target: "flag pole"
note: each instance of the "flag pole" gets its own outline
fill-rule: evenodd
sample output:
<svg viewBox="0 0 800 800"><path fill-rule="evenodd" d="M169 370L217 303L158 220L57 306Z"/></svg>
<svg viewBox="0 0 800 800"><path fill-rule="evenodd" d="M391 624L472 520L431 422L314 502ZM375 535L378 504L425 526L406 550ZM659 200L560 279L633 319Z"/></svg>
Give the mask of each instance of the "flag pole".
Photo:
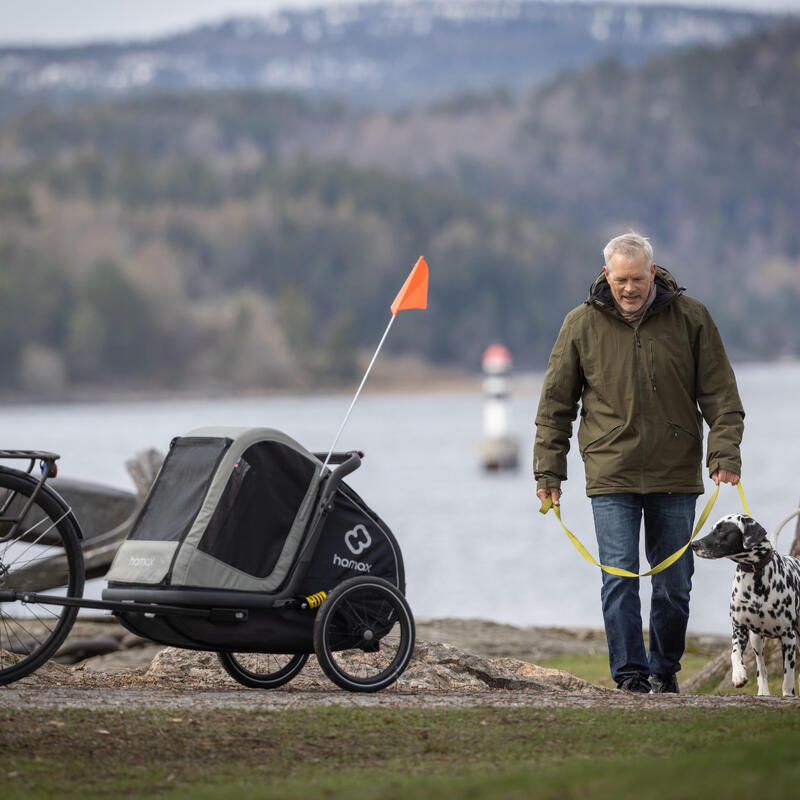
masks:
<svg viewBox="0 0 800 800"><path fill-rule="evenodd" d="M347 412L341 424L321 469L323 475L335 448L363 387L394 321L397 314L393 314L385 331L372 358Z"/></svg>

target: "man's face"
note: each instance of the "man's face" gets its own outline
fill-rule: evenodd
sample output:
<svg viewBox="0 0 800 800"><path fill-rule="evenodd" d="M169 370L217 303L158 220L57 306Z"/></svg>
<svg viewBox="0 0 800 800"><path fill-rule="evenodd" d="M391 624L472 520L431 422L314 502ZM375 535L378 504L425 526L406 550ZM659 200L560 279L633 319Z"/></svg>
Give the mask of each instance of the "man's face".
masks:
<svg viewBox="0 0 800 800"><path fill-rule="evenodd" d="M639 310L647 298L651 285L655 279L656 265L648 263L645 253L640 253L630 259L621 252L612 254L608 264L604 266L604 271L614 298L619 307L625 311L631 313Z"/></svg>

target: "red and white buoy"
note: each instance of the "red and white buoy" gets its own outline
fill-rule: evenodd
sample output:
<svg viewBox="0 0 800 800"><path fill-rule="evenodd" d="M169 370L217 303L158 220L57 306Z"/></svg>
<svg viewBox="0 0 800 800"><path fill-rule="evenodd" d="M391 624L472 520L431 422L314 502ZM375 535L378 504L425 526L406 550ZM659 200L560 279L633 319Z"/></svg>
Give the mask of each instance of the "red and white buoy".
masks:
<svg viewBox="0 0 800 800"><path fill-rule="evenodd" d="M493 344L488 347L482 357L482 366L484 374L483 389L484 394L483 435L480 448L481 463L486 470L517 469L519 446L516 438L510 432L509 419L510 375L512 364L512 357L507 348L500 344Z"/></svg>

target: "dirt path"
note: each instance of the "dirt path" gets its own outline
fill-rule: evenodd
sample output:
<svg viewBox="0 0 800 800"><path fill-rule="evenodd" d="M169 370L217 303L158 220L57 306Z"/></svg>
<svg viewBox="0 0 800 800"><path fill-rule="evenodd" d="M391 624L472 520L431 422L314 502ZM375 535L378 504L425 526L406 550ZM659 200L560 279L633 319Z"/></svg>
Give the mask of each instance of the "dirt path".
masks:
<svg viewBox="0 0 800 800"><path fill-rule="evenodd" d="M29 677L0 689L0 703L9 708L165 708L184 709L225 708L266 710L321 706L451 708L474 706L593 707L659 709L674 707L772 706L788 702L782 699L745 696L685 695L644 697L596 687L566 672L539 667L534 663L557 655L606 651L603 632L589 629L522 628L479 620L442 619L417 621L418 645L411 663L396 685L376 694L350 693L335 689L312 658L291 684L271 691L253 690L239 686L220 669L215 654L165 648L130 637L113 621L78 621L63 652L84 659L70 666L50 662ZM713 655L727 642L725 637L692 636L691 646ZM84 658L85 654L112 648L115 640L119 647L96 657Z"/></svg>
<svg viewBox="0 0 800 800"><path fill-rule="evenodd" d="M787 703L800 707L800 700L773 697L696 695L661 696L637 696L615 691L604 694L571 694L560 692L490 691L461 691L419 692L388 689L374 694L353 694L341 691L276 689L269 692L234 688L229 690L209 689L122 688L108 687L101 688L27 687L0 688L0 703L7 708L33 708L58 710L66 708L163 709L223 709L274 710L331 706L392 708L536 707L625 708L655 711L679 707L719 708L724 707L762 707L785 708Z"/></svg>

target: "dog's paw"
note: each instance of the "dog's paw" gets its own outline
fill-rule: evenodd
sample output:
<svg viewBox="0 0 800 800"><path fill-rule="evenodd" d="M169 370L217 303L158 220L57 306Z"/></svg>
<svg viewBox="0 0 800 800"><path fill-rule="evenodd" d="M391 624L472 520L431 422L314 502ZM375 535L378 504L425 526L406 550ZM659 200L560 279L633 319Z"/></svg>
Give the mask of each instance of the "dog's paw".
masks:
<svg viewBox="0 0 800 800"><path fill-rule="evenodd" d="M745 686L748 681L748 677L745 668L742 666L733 667L732 680L734 687L739 688Z"/></svg>

